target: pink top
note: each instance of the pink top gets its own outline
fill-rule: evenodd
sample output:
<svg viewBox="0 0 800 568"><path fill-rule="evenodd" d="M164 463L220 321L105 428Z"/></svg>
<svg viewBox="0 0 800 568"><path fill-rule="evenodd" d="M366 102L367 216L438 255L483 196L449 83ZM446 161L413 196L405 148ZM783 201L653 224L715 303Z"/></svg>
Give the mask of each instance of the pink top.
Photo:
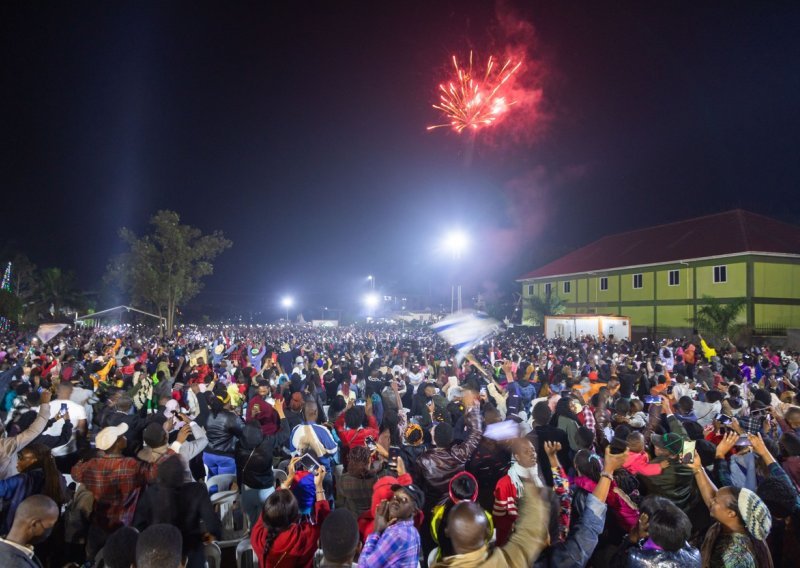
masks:
<svg viewBox="0 0 800 568"><path fill-rule="evenodd" d="M648 454L643 451L638 453L629 453L628 457L623 465L623 468L633 475L639 474L647 476L659 475L662 471L660 464L650 464Z"/></svg>

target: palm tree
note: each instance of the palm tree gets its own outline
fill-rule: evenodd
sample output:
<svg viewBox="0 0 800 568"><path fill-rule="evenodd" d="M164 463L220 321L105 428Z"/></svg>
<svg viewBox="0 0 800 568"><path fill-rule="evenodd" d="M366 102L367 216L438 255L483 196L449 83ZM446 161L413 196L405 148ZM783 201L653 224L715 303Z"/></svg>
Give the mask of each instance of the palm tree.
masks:
<svg viewBox="0 0 800 568"><path fill-rule="evenodd" d="M62 308L80 309L84 302L84 298L77 286L75 276L72 272L64 272L58 268L48 268L40 272L35 294L35 301L40 312L51 312L52 319L59 319Z"/></svg>
<svg viewBox="0 0 800 568"><path fill-rule="evenodd" d="M553 295L551 290L547 290L544 299L537 296L529 297L524 300L526 309L532 312L533 318L539 326L543 324L545 316L549 316L563 314L566 309L566 302L557 295Z"/></svg>
<svg viewBox="0 0 800 568"><path fill-rule="evenodd" d="M717 298L703 296L703 305L698 307L696 317L690 320L698 330L708 333L717 340L722 340L730 338L740 332L746 325L736 320L748 301L744 298L738 298L724 302Z"/></svg>

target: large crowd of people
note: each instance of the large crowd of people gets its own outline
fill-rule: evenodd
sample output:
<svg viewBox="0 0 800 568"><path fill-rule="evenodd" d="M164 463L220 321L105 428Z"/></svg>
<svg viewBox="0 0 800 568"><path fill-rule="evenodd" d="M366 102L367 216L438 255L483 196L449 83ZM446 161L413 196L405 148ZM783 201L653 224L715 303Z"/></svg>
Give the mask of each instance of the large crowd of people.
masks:
<svg viewBox="0 0 800 568"><path fill-rule="evenodd" d="M66 330L48 342L12 331L0 336L0 525L0 566L163 568L219 566L220 551L235 547L238 562L268 568L356 566L377 567L749 567L796 566L800 555L800 411L797 394L800 354L761 345L736 346L727 340L708 341L698 334L683 338L629 341L593 337L546 339L523 329L507 329L476 345L464 359L428 328L372 325L321 329L302 326L187 326L169 337L141 326Z"/></svg>

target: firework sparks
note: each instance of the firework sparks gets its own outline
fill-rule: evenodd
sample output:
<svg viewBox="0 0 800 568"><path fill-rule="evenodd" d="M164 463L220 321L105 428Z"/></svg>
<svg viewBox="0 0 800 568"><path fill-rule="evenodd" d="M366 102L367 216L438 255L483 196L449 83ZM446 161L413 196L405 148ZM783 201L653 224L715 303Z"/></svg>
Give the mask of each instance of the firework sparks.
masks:
<svg viewBox="0 0 800 568"><path fill-rule="evenodd" d="M455 55L452 58L455 75L450 81L439 85L440 101L432 106L445 115L449 122L427 127L427 131L443 127L450 127L458 133L467 129L476 130L494 124L517 101L509 100L507 93L509 81L520 68L522 63L508 59L502 66L498 65L494 57L490 56L482 77L476 77L473 70L473 55L470 51L468 68L461 68Z"/></svg>

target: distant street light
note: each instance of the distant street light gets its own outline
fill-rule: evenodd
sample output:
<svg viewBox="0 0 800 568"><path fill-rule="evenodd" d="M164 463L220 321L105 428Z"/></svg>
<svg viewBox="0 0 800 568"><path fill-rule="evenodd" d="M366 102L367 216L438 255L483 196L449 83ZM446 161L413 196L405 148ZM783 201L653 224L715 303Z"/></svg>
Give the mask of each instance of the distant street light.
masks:
<svg viewBox="0 0 800 568"><path fill-rule="evenodd" d="M288 296L285 296L281 301L282 306L286 309L286 317L287 323L289 320L289 309L293 306L294 302L292 297Z"/></svg>
<svg viewBox="0 0 800 568"><path fill-rule="evenodd" d="M369 275L368 274L367 279L370 283L371 288L374 292L375 286L375 278L373 275Z"/></svg>

